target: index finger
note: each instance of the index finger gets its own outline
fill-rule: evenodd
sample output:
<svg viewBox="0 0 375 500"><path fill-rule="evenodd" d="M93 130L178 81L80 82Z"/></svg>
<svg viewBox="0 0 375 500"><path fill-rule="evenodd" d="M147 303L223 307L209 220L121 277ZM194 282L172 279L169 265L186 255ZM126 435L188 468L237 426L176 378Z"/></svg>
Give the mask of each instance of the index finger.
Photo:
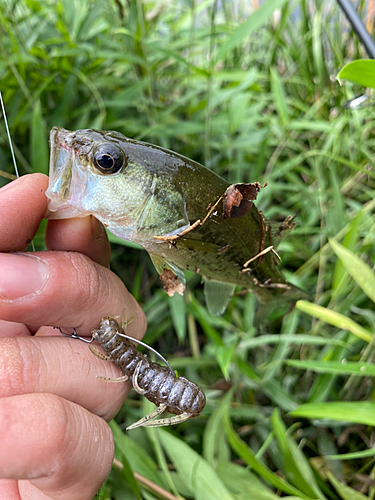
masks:
<svg viewBox="0 0 375 500"><path fill-rule="evenodd" d="M0 252L22 251L25 250L34 237L38 229L40 222L46 214L47 206L47 199L45 194L48 184L48 177L43 174L37 173L23 176L0 189Z"/></svg>

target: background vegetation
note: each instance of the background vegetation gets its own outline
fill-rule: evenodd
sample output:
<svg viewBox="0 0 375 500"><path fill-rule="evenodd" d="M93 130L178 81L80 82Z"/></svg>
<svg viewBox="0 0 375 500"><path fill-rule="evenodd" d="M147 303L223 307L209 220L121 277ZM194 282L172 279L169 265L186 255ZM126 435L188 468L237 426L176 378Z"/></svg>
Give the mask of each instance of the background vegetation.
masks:
<svg viewBox="0 0 375 500"><path fill-rule="evenodd" d="M375 312L374 258L375 254L374 108L348 109L343 104L363 89L348 83L341 87L334 77L345 63L364 55L333 0L270 0L266 2L231 0L24 0L2 0L0 4L0 79L18 162L22 172L48 171L48 130L56 124L70 129L85 128L115 129L131 137L170 148L203 163L232 182L268 182L258 199L258 206L267 217L282 221L288 214L297 214L298 227L280 249L286 277L315 297L311 303L301 301L293 312L283 318L274 317L259 331L252 326L255 303L253 295L235 296L223 318L212 318L205 309L199 275L189 274L186 296L168 299L145 252L114 243L112 267L143 306L150 324L145 340L166 355L173 367L201 385L209 401L201 417L168 430L139 429L123 434L124 427L149 411L149 403L132 394L112 425L115 437L117 464L100 493L102 499L176 498L273 500L279 497L336 500L375 498L374 399L373 375ZM3 121L0 125L0 169L13 173ZM43 249L43 227L35 243ZM360 13L364 18L367 7L360 1ZM150 489L141 476L155 484Z"/></svg>

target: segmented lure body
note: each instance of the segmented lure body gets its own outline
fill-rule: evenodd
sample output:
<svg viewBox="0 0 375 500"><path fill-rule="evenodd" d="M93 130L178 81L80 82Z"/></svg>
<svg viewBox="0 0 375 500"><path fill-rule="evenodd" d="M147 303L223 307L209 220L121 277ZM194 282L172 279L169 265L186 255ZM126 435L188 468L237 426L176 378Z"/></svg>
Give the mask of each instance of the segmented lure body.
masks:
<svg viewBox="0 0 375 500"><path fill-rule="evenodd" d="M205 395L196 384L181 376L177 376L166 367L154 362L146 355L138 351L135 345L130 341L123 337L124 331L115 319L109 317L101 319L100 328L92 330L92 337L99 343L109 359L119 368L125 376L131 380L134 389L155 404L159 408L129 428L134 428L140 426L155 426L176 424L199 415L205 406ZM149 420L165 411L167 411L177 416L170 418L153 421Z"/></svg>

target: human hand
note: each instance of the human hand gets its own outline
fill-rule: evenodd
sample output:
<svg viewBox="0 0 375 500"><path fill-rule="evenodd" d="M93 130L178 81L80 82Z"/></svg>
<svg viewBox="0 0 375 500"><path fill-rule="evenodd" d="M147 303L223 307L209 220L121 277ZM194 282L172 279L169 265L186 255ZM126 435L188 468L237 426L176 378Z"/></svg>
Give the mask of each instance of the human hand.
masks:
<svg viewBox="0 0 375 500"><path fill-rule="evenodd" d="M91 354L86 344L60 335L52 326L59 326L65 329L76 327L79 334L89 336L92 328L97 327L102 316L121 316L124 308L129 319L135 314L135 319L129 324L127 334L140 339L146 330L146 322L143 312L118 277L109 270L110 248L103 226L92 217L48 222L46 242L49 251L24 254L12 254L7 252L22 252L35 234L46 211L47 203L45 194L48 178L41 174L26 175L0 189L0 292L0 497L14 500L45 499L91 499L107 476L112 463L114 447L112 434L106 422L116 415L131 387L127 382L119 384L106 383L95 376L119 377L120 371L111 363L106 363Z"/></svg>

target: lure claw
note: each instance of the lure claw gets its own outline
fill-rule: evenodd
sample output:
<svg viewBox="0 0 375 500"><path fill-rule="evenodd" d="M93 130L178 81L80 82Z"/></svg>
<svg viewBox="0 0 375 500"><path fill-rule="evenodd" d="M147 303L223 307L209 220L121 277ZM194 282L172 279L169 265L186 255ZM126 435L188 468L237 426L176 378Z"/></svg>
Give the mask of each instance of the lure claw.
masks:
<svg viewBox="0 0 375 500"><path fill-rule="evenodd" d="M160 415L166 410L167 406L168 405L162 404L150 413L131 425L131 426L127 427L126 430L131 430L137 428L137 427L146 426L149 421L156 417Z"/></svg>
<svg viewBox="0 0 375 500"><path fill-rule="evenodd" d="M176 425L181 423L193 417L192 413L184 413L167 418L155 420L150 419L154 417L162 413L163 412L158 412L154 411L141 419L125 429L130 430L139 427L155 427ZM157 410L160 410L160 406Z"/></svg>

